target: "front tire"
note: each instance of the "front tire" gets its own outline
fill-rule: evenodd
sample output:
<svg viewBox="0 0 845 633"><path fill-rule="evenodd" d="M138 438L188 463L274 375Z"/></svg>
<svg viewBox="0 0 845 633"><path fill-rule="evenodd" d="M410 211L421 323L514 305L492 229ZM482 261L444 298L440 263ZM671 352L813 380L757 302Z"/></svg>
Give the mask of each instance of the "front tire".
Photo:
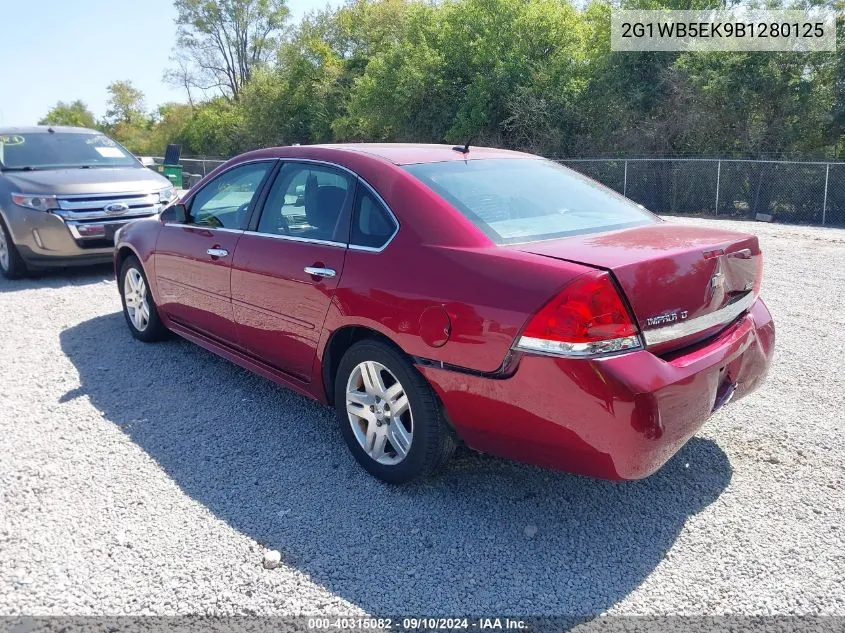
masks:
<svg viewBox="0 0 845 633"><path fill-rule="evenodd" d="M120 276L118 282L123 308L123 313L132 335L139 340L146 342L160 341L168 338L169 333L160 318L149 288L149 284L142 266L136 257L131 256L126 259L121 267Z"/></svg>
<svg viewBox="0 0 845 633"><path fill-rule="evenodd" d="M2 217L0 217L0 275L8 279L18 279L25 276L28 272L24 261L15 245Z"/></svg>
<svg viewBox="0 0 845 633"><path fill-rule="evenodd" d="M341 359L335 382L335 405L343 436L356 461L373 476L390 484L402 484L435 471L447 461L455 450L455 438L445 419L439 403L430 385L402 354L387 344L372 339L355 343Z"/></svg>

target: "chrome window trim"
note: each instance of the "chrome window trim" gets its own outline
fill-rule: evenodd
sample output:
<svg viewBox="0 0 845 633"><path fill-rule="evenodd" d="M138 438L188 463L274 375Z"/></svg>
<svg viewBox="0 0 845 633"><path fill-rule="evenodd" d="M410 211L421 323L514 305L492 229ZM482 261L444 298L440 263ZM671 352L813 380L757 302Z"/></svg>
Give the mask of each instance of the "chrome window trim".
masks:
<svg viewBox="0 0 845 633"><path fill-rule="evenodd" d="M392 234L382 246L378 248L356 245L351 242L352 228L350 225L350 240L349 249L364 252L379 253L385 250L395 238L399 231L401 226L398 219L384 199L369 183L358 175L358 181L368 189L371 194L375 196L378 201L388 213L394 224L395 228ZM354 221L354 215L355 209L353 204L351 221Z"/></svg>
<svg viewBox="0 0 845 633"><path fill-rule="evenodd" d="M233 229L222 227L212 227L203 225L175 223L166 222L162 225L169 227L175 227L223 232L241 234L245 233L245 230L239 229Z"/></svg>
<svg viewBox="0 0 845 633"><path fill-rule="evenodd" d="M316 159L289 157L281 157L277 159L284 164L297 163L314 164L338 169L350 175L354 180L367 188L387 211L395 226L395 230L383 246L377 248L355 245L350 242L345 243L323 240L317 240L252 231L245 231L249 234L271 237L275 238L333 246L341 246L353 250L365 252L379 253L386 249L397 235L401 226L400 222L390 207L376 189L357 173L342 165L328 161ZM354 199L353 201L352 215L354 216ZM351 235L351 222L353 218L350 218L350 237Z"/></svg>
<svg viewBox="0 0 845 633"><path fill-rule="evenodd" d="M245 230L243 234L282 240L315 244L335 247L346 248L347 244L340 242L294 236L277 234L266 233L257 231Z"/></svg>
<svg viewBox="0 0 845 633"><path fill-rule="evenodd" d="M342 165L328 161L316 159L289 157L279 157L278 160L284 163L302 163L322 165L339 169L350 175L354 179L360 179L360 176L352 170Z"/></svg>
<svg viewBox="0 0 845 633"><path fill-rule="evenodd" d="M651 346L696 334L719 325L727 325L751 307L756 299L754 292L748 292L745 296L711 313L700 316L687 321L651 330L644 330L642 334L647 346Z"/></svg>
<svg viewBox="0 0 845 633"><path fill-rule="evenodd" d="M189 197L183 200L181 199L177 201L183 205L189 214L189 207L193 205L195 197L215 180L232 170L245 165L262 162L266 162L270 163L270 167L268 174L272 171L274 164L279 162L281 159L277 157L265 157L247 160L231 165L222 171L207 182L203 183L201 187ZM200 182L202 182L207 176L206 174ZM259 194L260 188L254 193ZM237 231L232 229L225 229L230 231ZM179 226L188 226L181 223ZM173 224L165 223L169 226ZM241 229L236 232L242 232ZM265 178L268 176L265 173Z"/></svg>

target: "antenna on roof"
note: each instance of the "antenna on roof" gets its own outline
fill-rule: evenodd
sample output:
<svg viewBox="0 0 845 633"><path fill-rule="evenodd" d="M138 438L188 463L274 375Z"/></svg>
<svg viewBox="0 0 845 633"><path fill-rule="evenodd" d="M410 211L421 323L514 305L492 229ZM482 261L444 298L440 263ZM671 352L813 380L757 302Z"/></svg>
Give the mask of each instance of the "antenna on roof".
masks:
<svg viewBox="0 0 845 633"><path fill-rule="evenodd" d="M53 127L49 127L48 126L47 131L52 134L55 133L55 129L54 131Z"/></svg>
<svg viewBox="0 0 845 633"><path fill-rule="evenodd" d="M453 150L464 154L468 154L469 152L470 145L477 137L477 135L474 135L469 138L464 146L456 146L452 147Z"/></svg>

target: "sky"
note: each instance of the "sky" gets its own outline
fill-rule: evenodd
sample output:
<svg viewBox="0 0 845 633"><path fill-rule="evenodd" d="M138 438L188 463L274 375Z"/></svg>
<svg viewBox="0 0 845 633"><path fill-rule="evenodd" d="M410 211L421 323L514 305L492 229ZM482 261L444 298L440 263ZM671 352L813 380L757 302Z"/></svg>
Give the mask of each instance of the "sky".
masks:
<svg viewBox="0 0 845 633"><path fill-rule="evenodd" d="M175 11L172 0L0 0L0 57L3 77L0 83L0 126L33 125L46 114L56 102L82 99L99 119L105 113L107 96L106 87L111 81L128 79L145 94L148 110L168 101L187 101L184 91L166 85L162 80L176 38ZM288 0L293 22L297 22L309 11L326 7L326 0Z"/></svg>

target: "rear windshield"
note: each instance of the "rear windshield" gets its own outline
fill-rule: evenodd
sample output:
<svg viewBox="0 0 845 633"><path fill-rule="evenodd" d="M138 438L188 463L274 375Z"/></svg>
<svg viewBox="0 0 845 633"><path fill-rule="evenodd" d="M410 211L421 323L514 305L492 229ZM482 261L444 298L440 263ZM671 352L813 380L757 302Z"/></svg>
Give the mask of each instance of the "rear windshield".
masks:
<svg viewBox="0 0 845 633"><path fill-rule="evenodd" d="M448 201L498 244L521 243L630 227L658 222L655 216L629 200L585 177L550 161L538 159L485 159L408 165L404 168Z"/></svg>
<svg viewBox="0 0 845 633"><path fill-rule="evenodd" d="M8 170L23 169L40 169L94 167L140 166L139 162L126 150L105 135L96 133L53 133L44 132L28 134L10 134L0 133L0 168Z"/></svg>

